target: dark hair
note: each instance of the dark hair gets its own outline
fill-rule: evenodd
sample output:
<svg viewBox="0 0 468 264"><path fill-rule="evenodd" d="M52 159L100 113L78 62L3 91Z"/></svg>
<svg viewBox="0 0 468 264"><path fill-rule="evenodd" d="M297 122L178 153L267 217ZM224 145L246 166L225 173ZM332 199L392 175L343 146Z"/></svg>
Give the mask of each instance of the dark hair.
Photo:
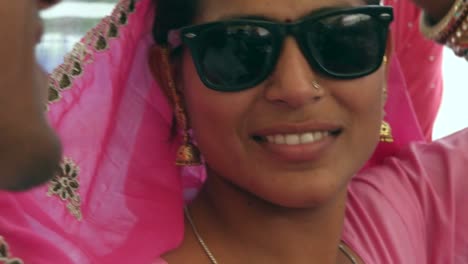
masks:
<svg viewBox="0 0 468 264"><path fill-rule="evenodd" d="M197 0L154 0L156 7L155 20L153 26L153 37L156 43L163 46L167 44L167 38L169 30L176 29L191 24L195 17L197 8Z"/></svg>

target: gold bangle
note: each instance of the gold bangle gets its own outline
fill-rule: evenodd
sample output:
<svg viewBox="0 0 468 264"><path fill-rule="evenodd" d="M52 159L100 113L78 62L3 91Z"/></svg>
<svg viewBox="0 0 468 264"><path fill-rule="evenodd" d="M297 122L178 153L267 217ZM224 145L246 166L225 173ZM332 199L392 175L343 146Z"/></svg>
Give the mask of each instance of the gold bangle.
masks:
<svg viewBox="0 0 468 264"><path fill-rule="evenodd" d="M451 48L457 56L464 57L468 60L468 14L463 20L461 24L455 29L449 37L448 39L447 46Z"/></svg>
<svg viewBox="0 0 468 264"><path fill-rule="evenodd" d="M437 42L442 44L446 44L450 37L459 30L468 15L468 0L455 0L455 1L448 13L437 23L435 25L431 24L427 15L423 11L423 13L420 19L420 29L424 36Z"/></svg>

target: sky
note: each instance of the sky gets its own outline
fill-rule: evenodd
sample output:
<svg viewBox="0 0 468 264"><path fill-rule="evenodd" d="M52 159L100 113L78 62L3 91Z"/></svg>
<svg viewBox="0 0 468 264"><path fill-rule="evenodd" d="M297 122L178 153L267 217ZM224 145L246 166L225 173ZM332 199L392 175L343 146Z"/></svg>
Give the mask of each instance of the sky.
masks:
<svg viewBox="0 0 468 264"><path fill-rule="evenodd" d="M443 73L444 79L444 88L442 104L437 118L435 123L433 136L436 139L452 133L464 128L468 127L468 61L457 57L453 54L451 50L446 49L444 53Z"/></svg>

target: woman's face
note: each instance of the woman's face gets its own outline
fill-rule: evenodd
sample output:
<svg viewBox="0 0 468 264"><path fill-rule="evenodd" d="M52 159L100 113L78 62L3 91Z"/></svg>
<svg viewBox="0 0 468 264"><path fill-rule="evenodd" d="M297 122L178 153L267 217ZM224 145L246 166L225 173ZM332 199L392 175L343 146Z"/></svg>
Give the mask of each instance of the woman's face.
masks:
<svg viewBox="0 0 468 264"><path fill-rule="evenodd" d="M288 36L284 43L282 51L275 69L268 79L253 88L238 92L220 92L209 89L201 82L191 58L190 52L184 52L182 63L182 76L179 84L183 90L191 127L194 131L196 141L206 161L210 177L219 177L269 202L286 207L308 207L322 204L344 190L348 181L370 157L378 141L383 105L383 84L385 80L385 72L382 68L370 75L353 80L338 80L319 75L307 62L294 38ZM358 5L360 1L342 0L232 0L228 1L202 0L199 7L199 12L196 23L210 22L226 18L257 15L278 21L294 21L315 10L326 7L341 7ZM314 85L314 80L320 84L319 90Z"/></svg>

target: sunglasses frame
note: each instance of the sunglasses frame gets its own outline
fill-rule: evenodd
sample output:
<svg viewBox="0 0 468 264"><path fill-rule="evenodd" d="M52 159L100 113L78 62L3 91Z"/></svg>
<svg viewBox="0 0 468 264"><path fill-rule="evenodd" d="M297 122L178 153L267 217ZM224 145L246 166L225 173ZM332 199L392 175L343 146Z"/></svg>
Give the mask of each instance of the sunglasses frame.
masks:
<svg viewBox="0 0 468 264"><path fill-rule="evenodd" d="M188 47L192 55L192 59L202 82L209 88L217 91L230 92L240 91L251 88L261 83L273 72L282 51L282 46L286 37L291 36L295 38L303 54L313 69L318 71L322 74L336 79L353 79L362 77L370 74L379 69L382 64L386 49L389 30L389 26L394 19L393 8L388 6L365 6L361 7L355 7L320 11L291 23L279 22L260 19L230 19L183 27L179 29L170 31L168 39L172 49L175 49L184 44ZM308 26L326 18L341 15L351 15L354 14L363 14L368 15L374 19L382 25L382 31L379 37L380 44L379 51L380 62L373 67L365 71L352 74L343 74L331 72L318 62L314 55L307 47L307 43L306 34L302 34ZM206 43L203 35L215 28L233 26L237 25L250 25L260 27L266 29L270 32L272 40L272 54L265 63L267 65L258 75L258 77L249 82L230 86L216 84L211 82L204 73L201 58L202 51Z"/></svg>

